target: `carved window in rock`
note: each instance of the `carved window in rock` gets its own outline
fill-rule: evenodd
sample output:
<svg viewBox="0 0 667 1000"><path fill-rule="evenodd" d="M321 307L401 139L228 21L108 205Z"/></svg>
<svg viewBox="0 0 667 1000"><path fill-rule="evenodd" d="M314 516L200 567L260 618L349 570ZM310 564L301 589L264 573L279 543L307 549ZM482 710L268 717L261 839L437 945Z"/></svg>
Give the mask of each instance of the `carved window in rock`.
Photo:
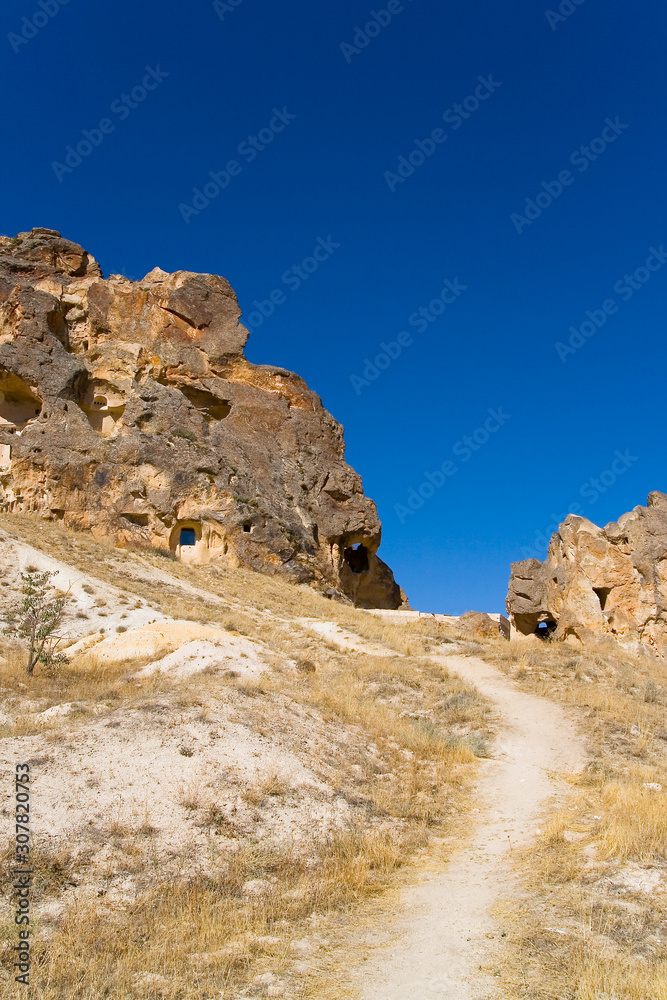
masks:
<svg viewBox="0 0 667 1000"><path fill-rule="evenodd" d="M80 404L81 408L85 413L92 428L104 437L112 436L117 432L117 428L125 409L125 401L121 395L111 387L94 383L89 387L84 399Z"/></svg>

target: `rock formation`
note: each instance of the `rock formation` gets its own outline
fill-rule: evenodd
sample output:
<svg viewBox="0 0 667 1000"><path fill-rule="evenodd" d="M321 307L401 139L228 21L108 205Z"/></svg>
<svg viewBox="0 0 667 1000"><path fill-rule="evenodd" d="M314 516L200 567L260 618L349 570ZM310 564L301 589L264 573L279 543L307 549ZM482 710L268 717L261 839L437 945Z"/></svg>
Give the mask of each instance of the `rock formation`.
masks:
<svg viewBox="0 0 667 1000"><path fill-rule="evenodd" d="M532 559L513 564L506 607L516 635L552 634L555 639L575 638L583 641L595 635L611 635L627 647L637 650L646 645L663 657L667 654L667 494L652 491L645 507L640 506L601 529L583 517L570 515L552 537L545 563Z"/></svg>
<svg viewBox="0 0 667 1000"><path fill-rule="evenodd" d="M461 632L474 638L496 638L500 635L508 639L510 635L509 621L504 616L497 614L491 615L480 612L468 611L455 619L457 625Z"/></svg>
<svg viewBox="0 0 667 1000"><path fill-rule="evenodd" d="M275 366L250 364L242 353L249 333L240 323L240 310L230 285L220 276L154 269L139 283L114 274L105 281L97 263L83 248L44 228L0 240L0 510L37 513L111 539L121 547L157 547L191 563L217 560L314 584L332 596L344 595L362 607L399 608L405 599L389 568L376 555L382 531L374 503L364 495L360 478L344 460L343 430L298 376Z"/></svg>

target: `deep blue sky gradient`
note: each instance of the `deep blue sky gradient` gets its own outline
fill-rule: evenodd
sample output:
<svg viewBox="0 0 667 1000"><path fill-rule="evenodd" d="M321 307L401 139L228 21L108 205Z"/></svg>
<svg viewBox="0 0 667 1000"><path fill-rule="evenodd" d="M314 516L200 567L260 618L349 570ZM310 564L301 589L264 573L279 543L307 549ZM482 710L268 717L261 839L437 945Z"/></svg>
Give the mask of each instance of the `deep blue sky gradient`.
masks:
<svg viewBox="0 0 667 1000"><path fill-rule="evenodd" d="M286 299L250 336L248 358L298 371L345 427L348 460L362 474L366 492L377 501L383 524L382 554L418 609L438 611L502 610L510 563L531 551L543 557L547 533L572 504L600 525L645 501L649 489L667 490L664 415L666 265L629 296L613 285L645 263L651 247L667 246L665 187L665 5L659 0L585 0L552 29L546 0L404 0L403 9L359 54L340 51L385 3L356 0L243 0L221 18L211 2L91 4L70 0L15 53L8 36L41 9L37 0L6 0L2 12L4 123L2 233L48 226L85 245L108 272L139 278L154 267L222 273L237 291L246 322L254 304L280 287ZM438 126L448 139L392 193L384 175ZM243 166L229 186L186 224L179 208L232 158ZM519 235L510 217L567 168L574 182ZM350 378L404 329L414 343L357 394ZM82 163L58 181L52 165L108 116L116 127ZM609 298L619 306L602 328L563 362L554 348ZM240 142L268 125L276 107L297 116L251 164L237 152ZM284 285L283 274L310 254L319 237L341 244L296 291ZM501 86L456 130L442 116L490 74ZM408 317L439 294L446 278L467 290L420 334ZM627 127L582 173L568 159L616 117ZM169 76L123 120L109 108L158 65ZM411 492L448 459L457 469L415 513L399 515ZM499 406L510 418L466 462L463 441ZM611 469L617 450L628 458L603 478L605 493L585 484Z"/></svg>

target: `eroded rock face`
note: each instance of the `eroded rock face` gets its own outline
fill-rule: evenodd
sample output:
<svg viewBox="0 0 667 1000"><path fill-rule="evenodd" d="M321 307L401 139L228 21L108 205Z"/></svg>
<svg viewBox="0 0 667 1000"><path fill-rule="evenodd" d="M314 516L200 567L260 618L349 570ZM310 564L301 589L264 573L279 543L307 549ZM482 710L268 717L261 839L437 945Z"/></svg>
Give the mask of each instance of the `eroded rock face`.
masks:
<svg viewBox="0 0 667 1000"><path fill-rule="evenodd" d="M601 529L585 518L570 515L552 537L545 563L533 559L513 564L507 601L507 609L516 634L524 635L553 633L554 638L575 638L582 641L595 635L611 635L629 648L649 647L662 656L667 656L667 495L655 491L649 495L646 507L640 506Z"/></svg>
<svg viewBox="0 0 667 1000"><path fill-rule="evenodd" d="M112 539L120 546L157 547L194 563L214 559L315 584L334 596L345 595L362 607L399 608L405 599L389 568L376 556L382 531L374 503L364 495L360 478L344 460L343 430L299 376L275 367L250 364L242 353L249 333L240 323L240 309L230 285L220 276L154 270L137 283L116 275L104 280L98 265L85 250L51 230L36 229L13 238L0 237L0 510L38 513Z"/></svg>

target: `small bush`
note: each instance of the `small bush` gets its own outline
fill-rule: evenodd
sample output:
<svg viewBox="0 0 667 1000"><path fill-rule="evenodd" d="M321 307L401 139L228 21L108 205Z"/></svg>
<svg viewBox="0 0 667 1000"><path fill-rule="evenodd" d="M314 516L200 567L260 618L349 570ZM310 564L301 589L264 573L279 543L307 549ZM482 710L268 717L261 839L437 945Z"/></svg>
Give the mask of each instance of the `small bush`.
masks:
<svg viewBox="0 0 667 1000"><path fill-rule="evenodd" d="M172 432L171 437L181 438L189 441L193 443L197 442L197 436L191 431L184 428L177 428Z"/></svg>

